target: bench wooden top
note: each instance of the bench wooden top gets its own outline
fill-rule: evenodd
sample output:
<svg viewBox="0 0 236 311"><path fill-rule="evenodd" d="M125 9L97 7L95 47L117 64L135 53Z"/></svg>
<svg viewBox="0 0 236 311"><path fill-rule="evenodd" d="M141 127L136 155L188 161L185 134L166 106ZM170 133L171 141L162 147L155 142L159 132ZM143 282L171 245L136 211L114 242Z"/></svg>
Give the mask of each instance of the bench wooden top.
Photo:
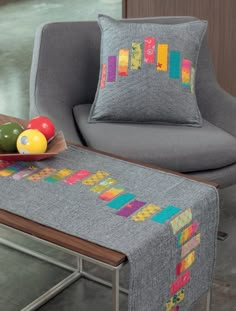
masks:
<svg viewBox="0 0 236 311"><path fill-rule="evenodd" d="M126 255L116 251L109 249L88 241L82 239L62 232L52 228L42 225L33 221L14 214L4 210L0 209L0 223L8 226L18 230L37 237L44 240L55 244L84 255L103 262L116 267L123 262L127 260Z"/></svg>
<svg viewBox="0 0 236 311"><path fill-rule="evenodd" d="M47 241L79 253L84 255L111 265L116 267L123 262L127 260L126 255L121 253L96 244L68 234L62 232L57 230L40 224L33 221L14 214L1 209L0 210L0 223L4 224L13 228L37 237ZM215 187L219 187L216 183L209 181L204 180L172 171L167 169L163 169L153 165L144 164L136 161L128 160L122 157L110 154L105 152L99 151L86 147L71 143L76 146L83 149L87 149L102 154L110 156L115 158L124 160L128 162L145 166L151 168L159 170L177 175L214 186ZM21 120L16 118L15 118L16 121Z"/></svg>

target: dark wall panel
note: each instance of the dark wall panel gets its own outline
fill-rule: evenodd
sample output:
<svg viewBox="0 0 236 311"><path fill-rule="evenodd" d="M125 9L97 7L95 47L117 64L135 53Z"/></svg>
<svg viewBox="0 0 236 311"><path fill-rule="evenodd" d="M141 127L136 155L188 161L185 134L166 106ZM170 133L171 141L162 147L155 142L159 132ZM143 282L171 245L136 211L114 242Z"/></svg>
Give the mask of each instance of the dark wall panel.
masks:
<svg viewBox="0 0 236 311"><path fill-rule="evenodd" d="M209 44L218 81L222 87L233 95L236 96L236 25L236 0L123 0L123 17L133 18L133 17L168 16L172 16L176 15L181 16L194 16L199 18L208 20L209 24L208 33Z"/></svg>

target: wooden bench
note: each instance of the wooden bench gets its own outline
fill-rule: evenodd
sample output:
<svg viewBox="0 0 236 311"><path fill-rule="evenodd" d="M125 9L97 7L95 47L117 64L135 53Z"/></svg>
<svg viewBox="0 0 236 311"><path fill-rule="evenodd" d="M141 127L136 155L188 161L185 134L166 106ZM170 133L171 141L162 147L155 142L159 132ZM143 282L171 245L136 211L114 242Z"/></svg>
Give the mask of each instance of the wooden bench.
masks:
<svg viewBox="0 0 236 311"><path fill-rule="evenodd" d="M15 244L9 241L0 238L0 244L8 246L35 257L46 261L66 269L72 272L69 276L20 311L30 311L35 310L41 306L75 281L82 277L84 277L100 283L104 285L112 287L112 311L119 311L119 292L128 293L128 290L124 289L119 286L119 271L128 262L126 255L79 238L40 224L33 221L16 215L1 209L0 210L0 224L18 232L22 234L26 234L34 239L39 240L44 243L51 245L76 256L78 264L76 268L68 266L65 264L53 259ZM95 277L83 270L83 260L91 262L108 269L112 272L112 282L110 283L99 278ZM212 182L203 180L164 169L151 165L144 165L138 162L125 159L121 157L112 155L108 153L95 150L82 146L77 146L81 148L87 149L119 159L125 160L129 162L139 164L151 168L157 169L168 172L218 187L218 185ZM206 310L210 311L210 292L208 296Z"/></svg>
<svg viewBox="0 0 236 311"><path fill-rule="evenodd" d="M107 286L112 287L112 310L119 311L119 292L128 293L128 290L119 287L119 270L127 263L127 259L126 255L79 238L40 224L6 211L0 209L0 223L10 229L17 230L18 233L23 233L30 237L39 241L60 249L68 253L76 256L78 264L76 268L67 265L49 257L25 248L2 238L0 238L0 244L7 246L55 265L68 270L72 272L69 276L49 290L41 296L25 307L20 311L29 311L36 310L78 279L83 277ZM112 271L112 283L107 282L84 271L83 266L83 260L91 262Z"/></svg>

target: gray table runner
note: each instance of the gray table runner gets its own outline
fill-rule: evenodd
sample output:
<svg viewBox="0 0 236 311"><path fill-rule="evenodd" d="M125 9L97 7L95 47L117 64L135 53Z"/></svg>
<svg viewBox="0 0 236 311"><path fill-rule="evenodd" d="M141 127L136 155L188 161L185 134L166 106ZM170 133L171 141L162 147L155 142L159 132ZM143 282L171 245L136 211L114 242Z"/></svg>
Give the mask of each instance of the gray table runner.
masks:
<svg viewBox="0 0 236 311"><path fill-rule="evenodd" d="M70 146L69 149L50 159L32 163L28 162L11 164L0 162L0 184L1 194L0 208L25 217L34 221L126 254L128 258L130 267L129 286L129 311L156 311L189 310L191 305L203 294L207 291L212 281L216 253L216 235L218 224L219 211L218 194L214 187L178 176L133 164L89 151Z"/></svg>

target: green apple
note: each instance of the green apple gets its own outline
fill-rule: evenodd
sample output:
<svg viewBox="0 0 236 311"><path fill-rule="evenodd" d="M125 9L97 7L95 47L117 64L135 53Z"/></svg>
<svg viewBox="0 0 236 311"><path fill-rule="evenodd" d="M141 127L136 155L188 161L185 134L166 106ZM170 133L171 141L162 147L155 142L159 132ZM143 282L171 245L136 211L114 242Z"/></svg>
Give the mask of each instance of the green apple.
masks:
<svg viewBox="0 0 236 311"><path fill-rule="evenodd" d="M13 152L17 151L16 143L17 139L20 134L20 133L24 131L24 128L20 125L17 123L11 122L10 122L0 125L0 149L7 152Z"/></svg>

